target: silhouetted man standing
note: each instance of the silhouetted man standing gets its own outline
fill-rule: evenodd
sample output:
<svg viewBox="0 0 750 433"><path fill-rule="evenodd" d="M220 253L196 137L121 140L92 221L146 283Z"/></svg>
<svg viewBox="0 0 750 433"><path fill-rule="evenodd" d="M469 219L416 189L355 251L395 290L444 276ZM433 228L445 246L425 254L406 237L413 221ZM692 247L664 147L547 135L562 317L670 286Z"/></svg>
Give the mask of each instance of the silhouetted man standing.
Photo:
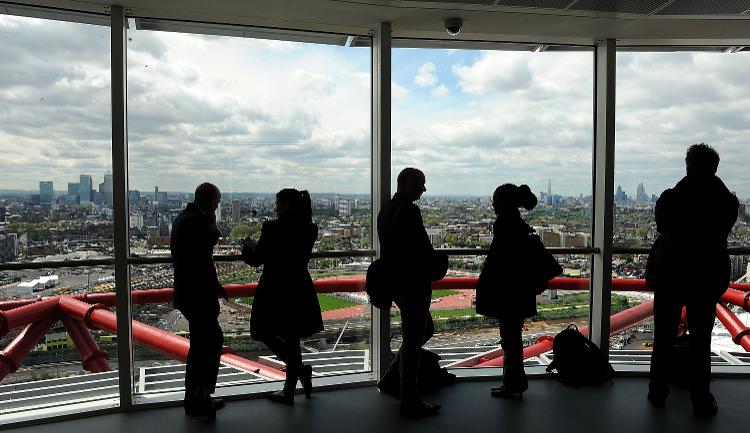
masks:
<svg viewBox="0 0 750 433"><path fill-rule="evenodd" d="M215 410L223 406L223 400L210 398L215 388L223 342L223 334L218 322L219 306L217 296L227 297L226 292L219 282L213 260L213 249L220 235L216 225L216 217L215 213L221 198L220 189L209 183L203 183L196 188L194 200L177 217L173 222L170 245L172 257L174 261L174 287L173 304L189 321L190 348L188 353L185 380L185 412L190 415L201 415L211 418L215 417Z"/></svg>
<svg viewBox="0 0 750 433"><path fill-rule="evenodd" d="M408 416L421 416L435 414L441 406L422 400L418 393L417 378L421 346L433 333L433 324L429 309L431 297L430 267L434 251L424 227L420 209L413 203L426 191L424 174L416 168L405 168L399 175L397 181L397 192L389 202L384 205L378 216L378 234L382 249L382 257L396 286L394 290L394 300L401 313L402 344L397 356L388 368L383 382L397 374L400 378L401 414ZM398 364L398 372L394 371Z"/></svg>
<svg viewBox="0 0 750 433"><path fill-rule="evenodd" d="M707 144L696 144L689 147L685 160L687 174L675 187L664 191L657 202L655 211L657 230L660 234L649 258L646 278L655 295L654 312L655 330L648 399L655 407L664 408L669 389L668 383L673 361L672 354L683 306L686 310L691 349L689 359L676 361L687 362L692 389L691 397L694 416L705 417L716 415L718 405L709 390L711 371L710 345L717 303L729 285L731 268L727 248L727 238L736 220L739 204L737 199L716 175L719 162L719 154Z"/></svg>

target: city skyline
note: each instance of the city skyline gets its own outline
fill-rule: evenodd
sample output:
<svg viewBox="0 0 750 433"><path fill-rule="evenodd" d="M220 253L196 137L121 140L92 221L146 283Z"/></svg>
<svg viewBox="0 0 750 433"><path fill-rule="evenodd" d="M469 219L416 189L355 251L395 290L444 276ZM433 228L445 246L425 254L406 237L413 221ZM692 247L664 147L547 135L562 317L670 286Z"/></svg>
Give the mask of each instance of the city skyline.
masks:
<svg viewBox="0 0 750 433"><path fill-rule="evenodd" d="M657 193L651 193L646 190L643 182L639 182L633 193L628 193L628 189L622 188L622 190L626 195L628 201L636 202L640 203L650 201L654 195L658 198L661 192ZM576 198L592 199L592 193L583 193L567 195L559 194L552 190L550 185L548 185L547 191L538 190L533 192L539 198L544 195L547 199L551 190L552 196L564 198ZM233 195L273 195L278 191L228 191L222 190L225 199L231 200ZM473 198L491 197L491 192L489 195L479 194L450 194L432 193L428 191L424 193L424 197L453 197L458 198L462 197ZM370 192L351 192L347 193L335 191L310 191L311 194L316 195L370 196ZM0 188L0 194L29 193L39 192L39 189L34 190L30 189L4 189ZM153 188L159 186L155 185L148 189L129 189L130 192L138 191L141 195L155 195ZM164 193L189 195L194 193L194 191L166 190L161 189L160 192ZM64 190L53 190L53 193L56 197L69 195L69 191ZM617 201L617 191L621 190L621 185L615 184L615 201ZM638 199L641 190L646 196L645 200ZM741 200L750 200L750 198L746 198L738 195ZM47 181L39 181L40 186ZM92 181L97 177L91 175ZM111 174L106 174L103 176L111 176Z"/></svg>

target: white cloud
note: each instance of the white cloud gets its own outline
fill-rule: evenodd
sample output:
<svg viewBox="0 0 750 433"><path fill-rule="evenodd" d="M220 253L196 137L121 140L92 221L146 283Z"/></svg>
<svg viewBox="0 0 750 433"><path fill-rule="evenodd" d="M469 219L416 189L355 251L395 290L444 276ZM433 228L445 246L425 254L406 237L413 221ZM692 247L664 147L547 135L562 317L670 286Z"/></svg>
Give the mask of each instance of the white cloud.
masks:
<svg viewBox="0 0 750 433"><path fill-rule="evenodd" d="M458 64L453 66L452 71L459 79L459 87L466 93L473 95L482 95L497 91L509 91L526 88L531 83L533 78L528 59L523 53L488 51L482 53L479 59L471 65Z"/></svg>
<svg viewBox="0 0 750 433"><path fill-rule="evenodd" d="M406 99L410 93L409 89L396 83L397 82L391 82L391 96L394 101Z"/></svg>
<svg viewBox="0 0 750 433"><path fill-rule="evenodd" d="M414 78L414 84L420 87L429 87L433 86L438 82L438 78L435 74L436 67L434 63L429 62L422 65L418 70L417 74Z"/></svg>
<svg viewBox="0 0 750 433"><path fill-rule="evenodd" d="M432 89L431 92L430 92L432 96L440 98L441 97L446 97L450 95L450 90L446 85L442 84L440 84Z"/></svg>

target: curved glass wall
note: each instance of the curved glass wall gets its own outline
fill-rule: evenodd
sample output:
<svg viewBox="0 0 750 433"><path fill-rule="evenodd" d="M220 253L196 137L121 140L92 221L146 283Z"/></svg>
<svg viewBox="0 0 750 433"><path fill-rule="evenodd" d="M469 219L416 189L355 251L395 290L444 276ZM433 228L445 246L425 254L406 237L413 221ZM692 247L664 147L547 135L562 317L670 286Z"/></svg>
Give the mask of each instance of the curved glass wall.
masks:
<svg viewBox="0 0 750 433"><path fill-rule="evenodd" d="M497 50L470 50L399 48L393 50L392 116L393 132L391 181L395 192L398 172L405 167L417 167L425 173L427 191L418 202L427 232L434 247L448 249L487 249L492 241L495 215L491 205L491 197L496 187L505 183L528 184L540 202L536 208L522 214L548 247L586 248L591 246L592 207L593 79L593 56L591 51L505 51L499 45ZM496 320L476 315L474 290L461 288L457 290L434 290L431 308L437 331L426 346L443 355L447 365L476 366L478 354L497 348L500 339ZM539 315L529 319L524 328L525 345L533 345L541 335L553 335L572 322L587 323L589 307L588 284L584 283L584 290L575 292L549 290L538 297ZM478 277L486 256L479 254L452 257L448 277ZM590 255L557 255L568 279L590 277ZM400 316L395 308L392 312L392 331L396 336L400 331Z"/></svg>
<svg viewBox="0 0 750 433"><path fill-rule="evenodd" d="M145 30L137 30L144 21L136 20L136 28L128 31L128 98L130 250L132 257L159 257L168 261L172 221L193 197L194 187L203 182L213 182L222 191L222 201L217 212L217 224L222 236L213 253L220 255L239 255L243 238L258 239L264 222L275 219L275 193L283 188L306 189L312 194L313 218L319 229L314 251L321 256L309 262L313 280L362 279L370 259L365 255L326 257L329 251L369 251L371 247L370 152L370 50L365 48ZM320 334L303 339L303 358L312 364L315 375L320 378L334 374L371 371L371 341L370 308L361 287L319 294L325 328ZM238 356L282 372L283 366L261 342L252 340L249 331L252 303L250 284L257 283L262 271L235 259L216 263L220 282L237 288L236 296L221 302L220 323L225 334L225 345ZM140 350L136 341L135 372L136 393L182 389L182 362L150 350ZM133 305L134 318L178 336L187 337L187 322L169 302L152 305ZM149 290L172 287L173 270L168 263L131 267L131 290ZM220 376L221 385L265 384L270 378L224 364Z"/></svg>
<svg viewBox="0 0 750 433"><path fill-rule="evenodd" d="M617 91L614 248L622 253L613 256L613 279L644 279L648 250L658 235L654 214L655 204L663 191L674 186L685 176L685 154L690 144L707 143L719 153L721 160L717 174L741 202L736 224L729 236L729 247L736 250L731 256L731 277L733 282L747 282L750 236L750 217L748 211L750 200L750 177L747 167L750 154L745 143L750 127L745 108L748 92L741 72L750 66L750 54L743 52L720 52L717 48L716 52L618 52L617 57ZM636 327L613 336L609 344L625 359L648 361L653 340L653 321L649 318ZM714 354L743 351L741 347L733 343L724 325L717 321L712 346ZM651 301L652 292L616 292L636 303ZM747 313L733 307L740 319L747 323ZM726 359L716 355L713 361L726 363ZM699 268L685 272L702 272Z"/></svg>
<svg viewBox="0 0 750 433"><path fill-rule="evenodd" d="M97 320L114 318L113 207L111 140L110 29L104 26L4 15L0 15L0 165L0 312L2 316L0 331L0 418L10 421L47 416L57 411L64 412L82 403L92 407L113 407L119 404L117 348L110 337L115 328L87 321L86 312L94 302L101 301L102 307L97 310Z"/></svg>

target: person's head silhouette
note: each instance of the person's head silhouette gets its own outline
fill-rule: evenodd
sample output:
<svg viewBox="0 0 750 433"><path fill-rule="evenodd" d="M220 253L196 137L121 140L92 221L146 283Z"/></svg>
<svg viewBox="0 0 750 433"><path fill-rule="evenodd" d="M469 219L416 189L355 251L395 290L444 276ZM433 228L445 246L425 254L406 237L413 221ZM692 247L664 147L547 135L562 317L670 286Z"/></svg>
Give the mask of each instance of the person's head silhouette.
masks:
<svg viewBox="0 0 750 433"><path fill-rule="evenodd" d="M424 173L418 169L409 167L402 170L399 174L397 180L397 192L401 193L411 200L414 201L418 200L426 190L425 185L426 181Z"/></svg>
<svg viewBox="0 0 750 433"><path fill-rule="evenodd" d="M710 145L703 143L692 145L688 148L685 159L687 175L691 177L708 177L716 174L720 160L718 153Z"/></svg>
<svg viewBox="0 0 750 433"><path fill-rule="evenodd" d="M196 188L194 196L194 204L200 208L204 213L211 213L216 211L221 200L221 194L219 188L210 183L202 183Z"/></svg>
<svg viewBox="0 0 750 433"><path fill-rule="evenodd" d="M276 199L275 208L278 219L289 218L309 223L312 221L312 212L310 195L307 190L300 191L293 188L284 188L276 194Z"/></svg>
<svg viewBox="0 0 750 433"><path fill-rule="evenodd" d="M507 210L515 209L522 207L528 210L532 210L537 204L537 199L528 186L524 185L518 186L508 183L497 187L493 195L493 207L496 213L499 214Z"/></svg>

